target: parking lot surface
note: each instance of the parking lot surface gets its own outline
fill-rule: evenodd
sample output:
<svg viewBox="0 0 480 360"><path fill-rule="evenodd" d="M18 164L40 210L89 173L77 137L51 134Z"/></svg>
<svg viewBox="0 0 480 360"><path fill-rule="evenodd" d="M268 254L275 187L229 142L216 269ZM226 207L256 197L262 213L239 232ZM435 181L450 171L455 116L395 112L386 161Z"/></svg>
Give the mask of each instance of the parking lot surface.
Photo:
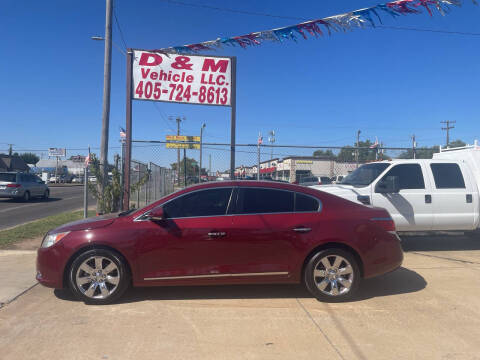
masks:
<svg viewBox="0 0 480 360"><path fill-rule="evenodd" d="M105 306L88 306L72 299L68 292L49 289L37 285L14 301L0 309L0 346L2 359L234 359L480 359L480 240L463 237L404 238L405 259L402 268L381 277L364 281L359 294L354 301L346 303L320 303L301 286L276 285L148 288L130 290L119 304Z"/></svg>

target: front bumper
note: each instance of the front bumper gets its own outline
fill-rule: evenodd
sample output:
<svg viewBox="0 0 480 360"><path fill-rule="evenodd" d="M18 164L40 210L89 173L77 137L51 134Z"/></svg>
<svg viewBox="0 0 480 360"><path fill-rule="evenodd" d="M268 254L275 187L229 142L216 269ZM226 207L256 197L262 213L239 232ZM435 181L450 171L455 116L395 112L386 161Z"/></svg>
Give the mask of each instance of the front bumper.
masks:
<svg viewBox="0 0 480 360"><path fill-rule="evenodd" d="M63 288L63 272L65 264L64 257L61 253L60 246L54 245L48 248L38 248L36 266L37 273L36 278L39 283L47 287L54 288Z"/></svg>

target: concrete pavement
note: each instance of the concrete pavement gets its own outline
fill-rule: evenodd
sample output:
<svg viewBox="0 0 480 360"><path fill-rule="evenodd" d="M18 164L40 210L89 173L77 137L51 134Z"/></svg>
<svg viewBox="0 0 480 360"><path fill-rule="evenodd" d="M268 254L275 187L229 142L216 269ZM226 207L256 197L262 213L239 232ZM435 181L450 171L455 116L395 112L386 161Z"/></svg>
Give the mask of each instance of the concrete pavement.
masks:
<svg viewBox="0 0 480 360"><path fill-rule="evenodd" d="M0 308L14 299L29 289L37 283L35 279L35 267L36 251L22 250L0 250Z"/></svg>
<svg viewBox="0 0 480 360"><path fill-rule="evenodd" d="M279 285L146 288L130 290L119 304L105 306L87 306L75 300L65 291L55 291L40 286L36 286L0 310L0 345L2 359L40 359L52 357L71 359L365 359L480 359L480 239L451 238L426 240L408 239L404 241L405 261L401 269L378 278L364 281L358 297L353 302L335 304L317 302L301 286Z"/></svg>

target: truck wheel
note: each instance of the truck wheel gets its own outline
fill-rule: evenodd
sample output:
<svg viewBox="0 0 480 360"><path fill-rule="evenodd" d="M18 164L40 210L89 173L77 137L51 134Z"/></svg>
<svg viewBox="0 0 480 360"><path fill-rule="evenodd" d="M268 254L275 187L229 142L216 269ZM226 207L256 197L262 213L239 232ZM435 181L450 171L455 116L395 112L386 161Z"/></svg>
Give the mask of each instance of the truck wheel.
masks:
<svg viewBox="0 0 480 360"><path fill-rule="evenodd" d="M338 302L348 300L354 295L358 288L361 278L359 267L354 257L349 252L336 248L333 248L320 251L310 258L304 269L304 280L307 288L319 301L334 302Z"/></svg>

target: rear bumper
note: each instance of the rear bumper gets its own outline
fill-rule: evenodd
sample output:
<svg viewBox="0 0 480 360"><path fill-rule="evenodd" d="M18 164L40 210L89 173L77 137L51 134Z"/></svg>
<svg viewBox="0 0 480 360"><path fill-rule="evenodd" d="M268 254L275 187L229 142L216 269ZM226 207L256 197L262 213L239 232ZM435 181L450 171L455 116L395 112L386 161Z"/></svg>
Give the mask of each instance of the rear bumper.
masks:
<svg viewBox="0 0 480 360"><path fill-rule="evenodd" d="M9 190L11 189L5 190L0 190L0 198L18 198L23 197L24 193L24 190L22 189L11 188L13 189Z"/></svg>
<svg viewBox="0 0 480 360"><path fill-rule="evenodd" d="M386 235L378 244L375 252L375 256L369 259L368 263L364 264L364 278L370 278L382 275L392 271L400 267L403 261L403 251L401 247L400 238L394 231Z"/></svg>

